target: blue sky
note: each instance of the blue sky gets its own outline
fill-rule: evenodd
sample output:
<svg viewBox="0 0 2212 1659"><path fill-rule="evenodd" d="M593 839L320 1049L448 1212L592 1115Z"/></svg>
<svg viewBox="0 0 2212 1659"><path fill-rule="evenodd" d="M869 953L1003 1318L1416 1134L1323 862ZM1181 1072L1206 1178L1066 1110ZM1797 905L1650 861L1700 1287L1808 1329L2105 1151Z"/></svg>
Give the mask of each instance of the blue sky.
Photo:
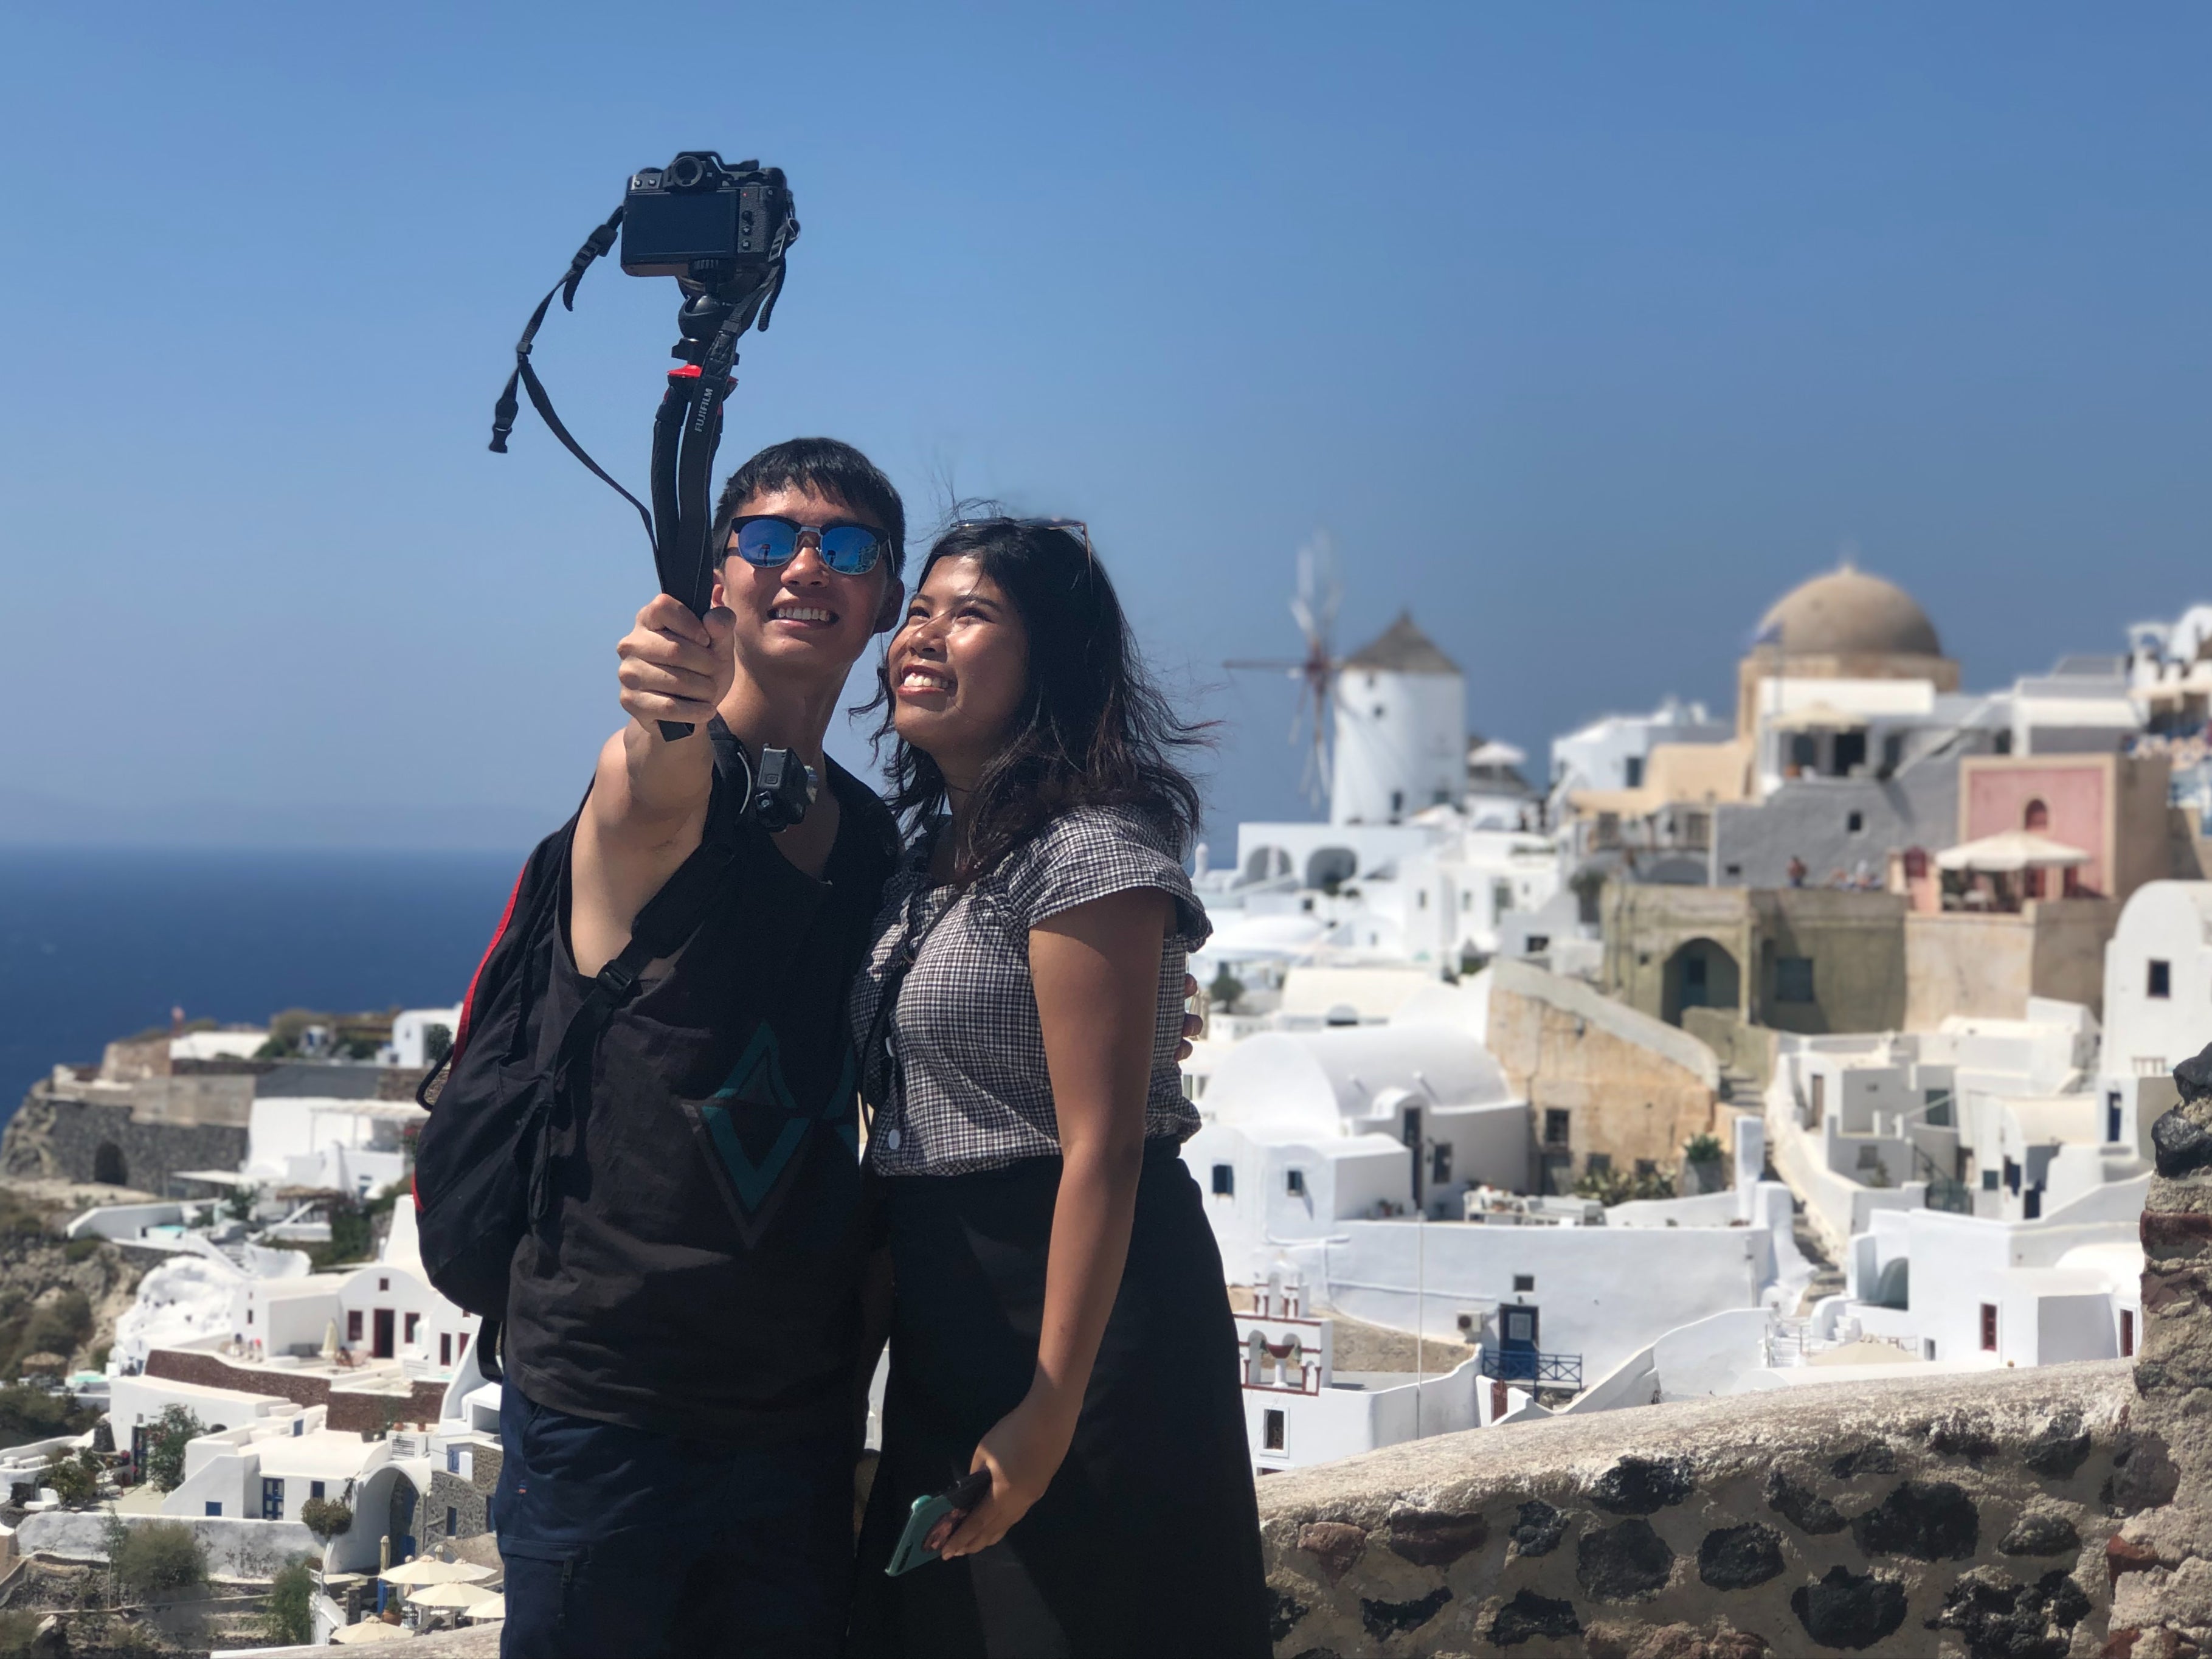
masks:
<svg viewBox="0 0 2212 1659"><path fill-rule="evenodd" d="M1342 548L1346 648L1407 606L1468 671L1471 723L1532 748L1583 718L1675 691L1721 703L1759 612L1844 545L1920 596L1974 684L2120 643L2123 625L2209 598L2207 70L2212 23L2199 9L2033 5L288 7L116 5L0 14L0 817L83 836L424 843L519 840L571 806L613 709L611 647L652 583L635 519L527 419L507 459L483 444L520 322L635 167L696 145L785 165L806 226L774 331L747 341L724 462L793 432L834 432L876 454L926 520L942 484L1090 520L1155 659L1196 711L1224 721L1212 787L1217 851L1238 817L1300 811L1285 685L1229 680L1222 659L1287 652L1293 550L1321 522ZM672 324L673 288L600 269L544 337L538 362L586 441L636 482Z"/></svg>

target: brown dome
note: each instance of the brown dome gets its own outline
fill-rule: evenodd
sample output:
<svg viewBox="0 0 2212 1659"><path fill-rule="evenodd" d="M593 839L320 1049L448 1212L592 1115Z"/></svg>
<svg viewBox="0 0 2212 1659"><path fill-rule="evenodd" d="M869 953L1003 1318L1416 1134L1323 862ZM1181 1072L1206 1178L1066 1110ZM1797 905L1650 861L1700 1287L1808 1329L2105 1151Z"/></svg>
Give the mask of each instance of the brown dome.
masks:
<svg viewBox="0 0 2212 1659"><path fill-rule="evenodd" d="M1922 608L1899 586L1846 565L1807 581L1778 601L1764 617L1753 644L1788 656L1888 654L1940 657L1942 652L1936 629Z"/></svg>

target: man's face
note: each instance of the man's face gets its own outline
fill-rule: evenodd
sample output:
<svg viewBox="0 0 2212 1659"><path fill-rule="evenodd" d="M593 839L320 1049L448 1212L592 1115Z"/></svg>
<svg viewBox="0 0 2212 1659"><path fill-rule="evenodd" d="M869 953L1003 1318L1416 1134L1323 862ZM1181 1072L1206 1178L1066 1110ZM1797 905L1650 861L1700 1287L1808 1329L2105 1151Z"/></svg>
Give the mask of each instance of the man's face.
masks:
<svg viewBox="0 0 2212 1659"><path fill-rule="evenodd" d="M866 574L845 576L823 563L814 537L802 534L798 551L785 565L761 568L724 550L713 600L734 613L733 645L739 661L784 675L833 678L839 685L864 650L886 607L886 588L896 585L887 556ZM759 493L745 500L738 516L777 515L810 527L841 523L869 523L868 516L803 487Z"/></svg>

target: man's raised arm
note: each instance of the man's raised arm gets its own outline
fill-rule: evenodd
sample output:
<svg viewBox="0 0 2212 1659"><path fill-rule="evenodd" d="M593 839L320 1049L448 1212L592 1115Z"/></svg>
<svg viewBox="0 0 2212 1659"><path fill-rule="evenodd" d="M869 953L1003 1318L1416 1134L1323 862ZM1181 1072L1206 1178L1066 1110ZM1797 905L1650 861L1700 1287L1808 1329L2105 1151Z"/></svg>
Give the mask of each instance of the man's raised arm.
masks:
<svg viewBox="0 0 2212 1659"><path fill-rule="evenodd" d="M635 626L617 647L621 704L631 720L604 744L572 848L570 942L577 969L593 975L627 944L636 914L700 843L711 796L713 750L703 729L730 689L734 672L729 611L717 608L701 619L676 598L660 594L638 613ZM695 734L672 742L661 738L657 726L663 720L691 724Z"/></svg>

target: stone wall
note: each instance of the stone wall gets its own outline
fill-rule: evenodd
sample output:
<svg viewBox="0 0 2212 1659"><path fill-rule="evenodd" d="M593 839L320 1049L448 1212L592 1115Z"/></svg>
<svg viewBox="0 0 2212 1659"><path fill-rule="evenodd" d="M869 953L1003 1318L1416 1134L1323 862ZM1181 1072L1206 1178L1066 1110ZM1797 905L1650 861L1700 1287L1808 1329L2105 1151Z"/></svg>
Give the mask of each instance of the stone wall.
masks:
<svg viewBox="0 0 2212 1659"><path fill-rule="evenodd" d="M1644 1159L1663 1171L1674 1171L1690 1136L1717 1131L1718 1067L1712 1052L1690 1035L1613 1001L1583 982L1553 975L1526 963L1506 961L1495 965L1486 1040L1513 1091L1529 1100L1534 1149L1531 1168L1545 1169L1547 1159L1566 1154L1572 1176L1586 1173L1589 1154L1603 1154L1624 1174ZM1547 1110L1566 1110L1569 1133L1565 1146L1544 1141Z"/></svg>
<svg viewBox="0 0 2212 1659"><path fill-rule="evenodd" d="M103 1181L164 1196L171 1172L180 1170L235 1169L246 1160L249 1136L241 1115L238 1123L150 1120L127 1101L95 1102L55 1096L45 1083L33 1087L0 1135L0 1171L13 1176L92 1182ZM202 1080L163 1079L162 1085Z"/></svg>
<svg viewBox="0 0 2212 1659"><path fill-rule="evenodd" d="M2136 1546L2114 1538L2123 1522L2172 1498L2172 1467L2158 1442L2130 1425L2130 1368L2115 1363L1817 1386L1470 1431L1264 1480L1260 1492L1277 1653L1281 1658L1428 1654L1591 1655L1597 1659L1736 1659L1833 1652L1980 1659L2062 1659L2104 1652L2117 1579L2129 1596Z"/></svg>
<svg viewBox="0 0 2212 1659"><path fill-rule="evenodd" d="M421 1524L421 1551L433 1553L440 1544L482 1534L487 1530L488 1492L469 1479L434 1468ZM454 1525L447 1528L447 1511L453 1513Z"/></svg>
<svg viewBox="0 0 2212 1659"><path fill-rule="evenodd" d="M385 1389L380 1379L363 1387L349 1387L325 1376L274 1368L234 1365L216 1353L190 1349L155 1349L148 1355L145 1375L211 1387L284 1397L302 1406L327 1405L326 1426L344 1431L378 1431L385 1426L387 1405L398 1401L397 1421L407 1423L438 1422L447 1384L441 1382L415 1382L404 1392Z"/></svg>
<svg viewBox="0 0 2212 1659"><path fill-rule="evenodd" d="M2140 1230L2147 1260L2142 1288L2144 1325L2135 1375L2138 1400L2132 1416L2144 1441L2155 1449L2160 1501L2128 1520L2112 1546L2116 1571L2128 1569L2115 1605L2113 1655L2132 1659L2191 1659L2212 1650L2212 1066L2211 1048L2174 1071L2183 1101L2153 1126L2155 1170Z"/></svg>

